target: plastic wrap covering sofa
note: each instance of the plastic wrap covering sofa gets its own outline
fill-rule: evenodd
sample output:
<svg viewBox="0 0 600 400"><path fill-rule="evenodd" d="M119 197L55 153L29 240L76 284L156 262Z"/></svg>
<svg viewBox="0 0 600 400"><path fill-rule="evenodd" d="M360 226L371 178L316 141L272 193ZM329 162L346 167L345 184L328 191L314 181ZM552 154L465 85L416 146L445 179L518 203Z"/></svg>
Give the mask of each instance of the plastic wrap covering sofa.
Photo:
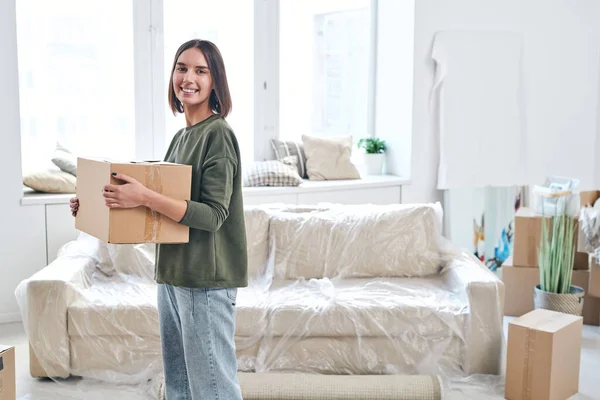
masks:
<svg viewBox="0 0 600 400"><path fill-rule="evenodd" d="M330 374L409 374L455 376L499 373L502 342L503 284L474 257L453 247L441 236L442 210L439 204L345 206L325 204L311 207L284 206L247 207L245 212L249 254L249 287L238 290L236 342L239 371L263 372L276 371ZM19 285L16 292L30 343L32 376L67 377L72 375L132 383L151 379L162 371L154 270L154 245L109 245L82 233L78 239L64 246L55 261Z"/></svg>

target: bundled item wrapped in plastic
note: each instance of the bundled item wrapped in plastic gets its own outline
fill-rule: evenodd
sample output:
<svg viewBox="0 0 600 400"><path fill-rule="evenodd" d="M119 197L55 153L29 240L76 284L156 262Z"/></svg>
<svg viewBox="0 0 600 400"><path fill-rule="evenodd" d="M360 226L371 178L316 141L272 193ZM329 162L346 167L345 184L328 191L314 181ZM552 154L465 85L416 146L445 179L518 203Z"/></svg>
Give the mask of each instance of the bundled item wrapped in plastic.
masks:
<svg viewBox="0 0 600 400"><path fill-rule="evenodd" d="M546 179L544 185L535 185L532 190L533 194L533 207L536 212L541 215L554 216L559 216L565 214L576 218L579 207L579 194L576 190L579 184L578 179L551 176Z"/></svg>
<svg viewBox="0 0 600 400"><path fill-rule="evenodd" d="M345 206L330 204L315 206L278 206L249 207L245 210L249 264L249 286L239 290L236 307L236 346L239 370L249 372L297 372L327 374L410 374L462 377L474 374L496 374L500 371L504 285L472 255L455 248L442 237L442 210L439 204ZM64 378L72 375L140 386L158 376L162 369L154 270L154 245L109 245L82 233L79 239L66 245L53 263L20 284L16 291L31 348L31 375Z"/></svg>
<svg viewBox="0 0 600 400"><path fill-rule="evenodd" d="M580 211L579 222L579 227L578 250L590 253L595 253L600 251L600 207L582 207Z"/></svg>

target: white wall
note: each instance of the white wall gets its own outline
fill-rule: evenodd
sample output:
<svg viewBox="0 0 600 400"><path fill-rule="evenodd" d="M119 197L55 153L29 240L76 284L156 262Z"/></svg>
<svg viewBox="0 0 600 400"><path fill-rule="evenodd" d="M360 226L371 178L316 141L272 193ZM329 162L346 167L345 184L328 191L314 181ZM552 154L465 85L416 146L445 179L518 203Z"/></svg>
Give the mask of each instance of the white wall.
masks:
<svg viewBox="0 0 600 400"><path fill-rule="evenodd" d="M534 138L545 137L545 143L536 139L528 144L529 157L535 158L528 172L528 180L533 183L542 182L547 174L573 175L581 179L584 188L600 185L598 173L594 174L593 167L587 174L579 174L581 163L592 158L599 143L580 143L564 140L574 134L598 133L598 58L600 30L600 2L593 0L495 0L491 1L469 0L418 0L415 11L414 98L411 185L403 190L403 202L442 200L436 188L439 149L436 134L428 108L428 98L432 83L434 68L430 55L433 36L438 30L503 30L523 32L525 40L525 63L524 68L527 97L526 106L527 130ZM556 157L567 157L560 168L553 168ZM492 154L497 162L502 162L502 156Z"/></svg>
<svg viewBox="0 0 600 400"><path fill-rule="evenodd" d="M33 206L23 207L19 204L22 193L20 148L20 134L17 60L15 14L15 0L2 0L0 4L0 63L0 120L2 124L0 135L3 155L0 159L0 170L2 174L2 193L0 200L0 322L4 322L20 320L19 310L14 295L14 290L19 282L28 277L45 265L46 258L45 254L44 213L43 206Z"/></svg>

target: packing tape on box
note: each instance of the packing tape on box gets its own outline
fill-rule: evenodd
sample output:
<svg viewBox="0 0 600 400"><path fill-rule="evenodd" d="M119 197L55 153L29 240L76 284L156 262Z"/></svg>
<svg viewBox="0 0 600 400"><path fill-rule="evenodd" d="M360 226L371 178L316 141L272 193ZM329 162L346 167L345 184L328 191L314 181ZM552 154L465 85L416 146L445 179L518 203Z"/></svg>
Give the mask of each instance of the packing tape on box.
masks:
<svg viewBox="0 0 600 400"><path fill-rule="evenodd" d="M530 400L532 393L533 371L532 362L533 364L533 358L531 354L535 351L535 339L536 335L535 332L530 329L526 329L526 339L525 337L526 348L524 354L525 359L524 362L523 376L522 383L523 381L522 396L522 400Z"/></svg>
<svg viewBox="0 0 600 400"><path fill-rule="evenodd" d="M159 239L160 229L162 222L162 214L148 208L146 210L146 217L144 235L144 241L151 242L157 242ZM160 170L160 166L156 165L147 165L145 168L145 186L158 193L162 194L163 190L162 180Z"/></svg>

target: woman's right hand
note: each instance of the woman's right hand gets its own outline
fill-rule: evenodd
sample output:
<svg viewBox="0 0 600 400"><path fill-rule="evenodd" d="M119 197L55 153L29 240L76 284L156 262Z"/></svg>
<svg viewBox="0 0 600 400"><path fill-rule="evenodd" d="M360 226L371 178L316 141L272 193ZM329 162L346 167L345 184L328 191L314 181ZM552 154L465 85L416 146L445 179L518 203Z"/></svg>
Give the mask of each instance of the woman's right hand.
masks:
<svg viewBox="0 0 600 400"><path fill-rule="evenodd" d="M79 205L79 199L76 197L74 197L70 199L70 206L71 212L73 217L76 217L78 211Z"/></svg>

